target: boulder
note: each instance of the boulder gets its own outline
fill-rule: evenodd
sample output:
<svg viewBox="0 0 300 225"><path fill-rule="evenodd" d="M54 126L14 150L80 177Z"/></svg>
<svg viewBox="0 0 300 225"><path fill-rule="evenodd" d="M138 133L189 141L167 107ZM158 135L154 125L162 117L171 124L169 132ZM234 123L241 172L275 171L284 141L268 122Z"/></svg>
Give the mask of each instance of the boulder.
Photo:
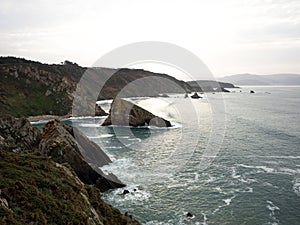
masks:
<svg viewBox="0 0 300 225"><path fill-rule="evenodd" d="M146 126L151 125L149 126L166 127L171 127L171 123L169 121L162 118L154 115L148 111L132 103L122 99L116 98L112 103L109 113L109 115L106 119L102 124L102 126L114 125L121 126L131 126L135 127L140 126Z"/></svg>
<svg viewBox="0 0 300 225"><path fill-rule="evenodd" d="M53 159L56 163L68 163L73 169L81 181L86 184L93 184L103 192L107 190L126 186L114 175L110 174L106 175L98 168L111 162L108 156L104 153L98 145L91 141L77 129L70 126L59 121L55 120L47 123L43 128L42 137L39 147L42 152Z"/></svg>
<svg viewBox="0 0 300 225"><path fill-rule="evenodd" d="M38 149L38 144L41 138L41 133L39 129L35 127L31 126L28 120L24 118L16 118L12 116L8 115L2 115L0 118L0 150L6 150L19 153L27 153L32 152Z"/></svg>
<svg viewBox="0 0 300 225"><path fill-rule="evenodd" d="M96 104L95 107L95 116L106 116L109 114L105 112L100 106Z"/></svg>
<svg viewBox="0 0 300 225"><path fill-rule="evenodd" d="M203 98L196 93L198 92L195 92L191 97L191 98L196 99Z"/></svg>

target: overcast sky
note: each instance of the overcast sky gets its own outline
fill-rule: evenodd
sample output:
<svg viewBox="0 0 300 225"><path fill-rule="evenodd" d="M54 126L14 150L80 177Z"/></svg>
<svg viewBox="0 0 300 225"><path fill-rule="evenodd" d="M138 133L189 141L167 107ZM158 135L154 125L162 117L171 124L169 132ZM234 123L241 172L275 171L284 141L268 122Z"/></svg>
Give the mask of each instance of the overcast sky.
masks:
<svg viewBox="0 0 300 225"><path fill-rule="evenodd" d="M219 76L241 73L269 74L286 72L293 73L300 73L300 0L196 0L145 1L137 0L127 1L71 0L0 0L0 55L12 55L49 63L59 63L66 59L76 62L81 65L90 66L102 55L120 46L140 41L160 41L169 42L183 47L197 55L207 65L214 75Z"/></svg>

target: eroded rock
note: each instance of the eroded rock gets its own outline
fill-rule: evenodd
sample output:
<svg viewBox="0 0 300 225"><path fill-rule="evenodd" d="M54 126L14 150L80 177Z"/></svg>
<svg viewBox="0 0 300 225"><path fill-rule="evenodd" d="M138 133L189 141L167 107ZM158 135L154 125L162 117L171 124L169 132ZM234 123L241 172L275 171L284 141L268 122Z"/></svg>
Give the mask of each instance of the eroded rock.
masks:
<svg viewBox="0 0 300 225"><path fill-rule="evenodd" d="M131 126L135 127L140 126L146 126L151 125L149 126L166 127L171 127L171 122L155 115L144 109L132 103L122 99L116 98L112 103L110 110L109 115L106 119L102 124L102 126L114 125L123 126Z"/></svg>

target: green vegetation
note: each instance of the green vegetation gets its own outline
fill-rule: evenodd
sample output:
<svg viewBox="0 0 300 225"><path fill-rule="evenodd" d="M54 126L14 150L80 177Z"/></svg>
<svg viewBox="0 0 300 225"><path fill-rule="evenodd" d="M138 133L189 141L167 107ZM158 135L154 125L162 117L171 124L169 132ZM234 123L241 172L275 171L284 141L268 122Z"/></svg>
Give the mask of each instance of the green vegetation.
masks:
<svg viewBox="0 0 300 225"><path fill-rule="evenodd" d="M124 224L140 224L133 219L125 216L102 200L98 189L81 183L73 171L66 166L62 166L57 164L47 157L39 155L41 153L29 154L18 154L1 150L0 153L0 224L109 224L113 225ZM7 201L8 205L3 204Z"/></svg>
<svg viewBox="0 0 300 225"><path fill-rule="evenodd" d="M34 115L52 114L57 115L65 115L70 111L71 107L71 101L67 102L68 98L66 91L56 92L52 92L47 96L46 94L50 87L48 87L44 84L38 81L34 80L30 80L23 77L17 79L14 77L9 75L5 76L0 76L1 85L3 85L0 90L0 93L6 93L2 95L3 100L6 104L1 105L1 112L5 114L10 114L17 117L23 116ZM56 86L54 83L52 86Z"/></svg>

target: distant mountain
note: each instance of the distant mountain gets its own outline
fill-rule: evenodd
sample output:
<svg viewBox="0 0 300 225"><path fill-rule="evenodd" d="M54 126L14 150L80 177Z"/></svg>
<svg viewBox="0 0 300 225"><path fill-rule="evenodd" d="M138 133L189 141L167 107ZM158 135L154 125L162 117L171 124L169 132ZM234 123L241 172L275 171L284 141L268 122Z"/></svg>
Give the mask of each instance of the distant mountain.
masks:
<svg viewBox="0 0 300 225"><path fill-rule="evenodd" d="M245 74L240 74L228 76L226 76L220 79L220 80L224 82L228 82L232 83L236 85L300 85L300 75L298 74L290 74L286 73L288 74L281 74L265 75Z"/></svg>

